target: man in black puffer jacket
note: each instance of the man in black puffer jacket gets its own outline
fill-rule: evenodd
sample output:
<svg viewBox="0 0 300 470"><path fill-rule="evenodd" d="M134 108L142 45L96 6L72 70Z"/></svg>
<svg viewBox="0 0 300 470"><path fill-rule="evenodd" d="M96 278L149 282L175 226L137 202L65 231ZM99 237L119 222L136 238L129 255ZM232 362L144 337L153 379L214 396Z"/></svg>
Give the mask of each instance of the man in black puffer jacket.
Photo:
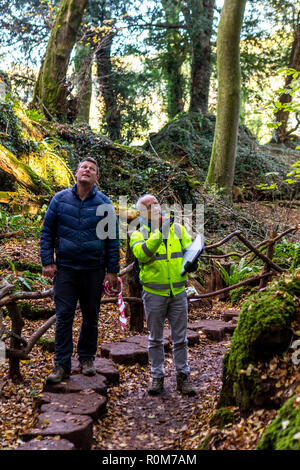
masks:
<svg viewBox="0 0 300 470"><path fill-rule="evenodd" d="M119 240L118 225L114 209L109 199L101 192L97 190L96 183L98 179L99 169L96 160L89 157L79 164L76 174L76 183L72 188L61 191L53 197L46 213L41 233L41 257L44 275L54 279L54 298L56 310L55 361L55 368L47 378L47 383L58 383L69 376L71 367L71 356L73 351L72 328L77 301L79 300L82 313L82 324L77 351L81 366L81 370L84 375L95 375L96 372L93 363L97 348L98 328L98 315L100 306L102 286L104 279L108 279L117 293L119 290L118 275L119 269Z"/></svg>

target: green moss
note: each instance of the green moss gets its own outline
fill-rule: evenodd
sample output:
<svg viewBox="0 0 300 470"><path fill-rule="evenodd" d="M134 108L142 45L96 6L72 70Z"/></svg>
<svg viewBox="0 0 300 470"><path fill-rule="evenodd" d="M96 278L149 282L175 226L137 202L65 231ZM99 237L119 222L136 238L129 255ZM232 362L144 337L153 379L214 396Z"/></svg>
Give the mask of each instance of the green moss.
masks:
<svg viewBox="0 0 300 470"><path fill-rule="evenodd" d="M298 273L293 277L286 277L269 285L267 289L252 296L243 304L237 326L232 337L231 347L224 357L223 364L223 383L218 406L226 406L232 404L238 405L241 411L245 412L254 407L262 405L267 398L264 393L264 386L260 378L259 367L261 362L285 350L289 345L292 335L291 323L297 311L297 298L300 294L300 277Z"/></svg>
<svg viewBox="0 0 300 470"><path fill-rule="evenodd" d="M229 293L231 301L233 305L239 302L243 296L244 295L252 290L252 288L248 286L243 286L239 288L233 290Z"/></svg>
<svg viewBox="0 0 300 470"><path fill-rule="evenodd" d="M47 351L50 352L54 352L55 342L55 338L53 337L41 337L37 342L38 345L41 346L42 349Z"/></svg>
<svg viewBox="0 0 300 470"><path fill-rule="evenodd" d="M42 265L40 264L28 261L17 261L17 260L13 262L14 266L17 271L30 271L34 273L37 273L42 272ZM11 266L8 260L1 260L0 264L0 268L8 268Z"/></svg>
<svg viewBox="0 0 300 470"><path fill-rule="evenodd" d="M56 313L54 308L36 305L25 301L23 302L18 302L18 305L22 316L25 318L32 320L44 319L49 318Z"/></svg>
<svg viewBox="0 0 300 470"><path fill-rule="evenodd" d="M212 433L206 436L200 445L198 450L209 450L210 448L210 444L214 436L214 434Z"/></svg>
<svg viewBox="0 0 300 470"><path fill-rule="evenodd" d="M114 143L115 147L128 152L131 154L139 155L140 154L144 151L143 150L135 147L127 146L116 142Z"/></svg>
<svg viewBox="0 0 300 470"><path fill-rule="evenodd" d="M300 395L293 397L286 401L279 411L276 417L266 429L262 437L258 443L257 448L259 450L300 450Z"/></svg>
<svg viewBox="0 0 300 470"><path fill-rule="evenodd" d="M19 119L16 115L14 109L14 104L12 103L0 102L0 143L4 146L17 157L22 154L30 151L30 144L22 138L22 127L21 123Z"/></svg>
<svg viewBox="0 0 300 470"><path fill-rule="evenodd" d="M195 172L195 177L203 183L207 175L212 149L216 119L214 115L204 115L195 112L187 113L177 114L176 118L167 123L158 133L151 136L151 146L149 142L144 143L144 149L152 153L154 148L156 153L163 159L177 161L183 159L184 167L188 163ZM268 147L259 146L255 138L245 126L240 125L238 131L238 142L234 181L234 185L243 188L245 193L262 195L262 191L254 189L255 184L270 184L270 176L265 176L271 172L276 172L277 176L273 176L275 182L280 183L290 169L289 164ZM298 189L285 183L277 193L284 197L291 195L293 190ZM269 196L264 192L265 197Z"/></svg>
<svg viewBox="0 0 300 470"><path fill-rule="evenodd" d="M300 243L295 249L295 251L292 263L292 268L300 268Z"/></svg>
<svg viewBox="0 0 300 470"><path fill-rule="evenodd" d="M235 421L235 417L233 411L225 407L221 407L223 408L218 409L212 418L211 417L210 424L212 426L216 426L221 429L225 427L226 425L231 424Z"/></svg>

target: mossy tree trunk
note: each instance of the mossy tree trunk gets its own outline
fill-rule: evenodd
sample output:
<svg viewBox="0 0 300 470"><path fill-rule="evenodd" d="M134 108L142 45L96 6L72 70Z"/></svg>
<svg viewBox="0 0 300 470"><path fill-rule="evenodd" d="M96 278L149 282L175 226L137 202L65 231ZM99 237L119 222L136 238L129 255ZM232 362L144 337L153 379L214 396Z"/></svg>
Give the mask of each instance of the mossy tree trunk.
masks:
<svg viewBox="0 0 300 470"><path fill-rule="evenodd" d="M284 108L279 110L276 114L276 122L281 122L282 124L274 131L273 140L277 143L286 143L290 132L288 129L288 121L290 112ZM299 72L300 72L300 24L298 24L295 31L294 36L293 44L290 56L289 67ZM293 98L291 94L285 92L280 96L279 101L283 106L285 106L292 102ZM293 75L287 75L284 86L285 90L290 90L290 86L293 79Z"/></svg>
<svg viewBox="0 0 300 470"><path fill-rule="evenodd" d="M98 79L99 81L101 93L105 104L105 117L108 133L112 141L121 139L121 116L117 100L116 83L116 75L114 74L111 59L111 49L114 36L114 32L111 30L102 41L96 52L97 68Z"/></svg>
<svg viewBox="0 0 300 470"><path fill-rule="evenodd" d="M186 20L191 46L191 76L190 99L190 104L189 111L194 112L207 113L208 107L208 101L211 66L211 43L210 43L212 31L213 13L215 4L215 0L183 0L183 12Z"/></svg>
<svg viewBox="0 0 300 470"><path fill-rule="evenodd" d="M65 80L71 52L76 40L76 37L88 0L61 0L59 10L52 28L44 60L40 70L34 92L33 104L39 107L48 119L56 119L62 122L66 120L67 112L67 100L68 92Z"/></svg>
<svg viewBox="0 0 300 470"><path fill-rule="evenodd" d="M178 28L167 28L166 33L167 50L165 54L163 65L164 74L167 82L167 93L168 101L167 108L169 120L173 118L179 113L183 111L184 103L183 98L184 80L181 69L185 58L185 51L184 42ZM170 25L179 23L180 4L180 0L162 0L162 4L165 14L165 22Z"/></svg>
<svg viewBox="0 0 300 470"><path fill-rule="evenodd" d="M218 93L216 125L215 129L213 145L208 173L206 180L206 184L223 190L225 195L231 199L231 195L234 177L238 131L240 102L240 52L239 48L240 40L240 35L245 8L246 0L225 0L218 29L217 46Z"/></svg>
<svg viewBox="0 0 300 470"><path fill-rule="evenodd" d="M20 185L26 189L31 191L35 194L46 194L52 192L51 187L28 166L20 161L7 149L0 144L0 168L6 173L12 176Z"/></svg>

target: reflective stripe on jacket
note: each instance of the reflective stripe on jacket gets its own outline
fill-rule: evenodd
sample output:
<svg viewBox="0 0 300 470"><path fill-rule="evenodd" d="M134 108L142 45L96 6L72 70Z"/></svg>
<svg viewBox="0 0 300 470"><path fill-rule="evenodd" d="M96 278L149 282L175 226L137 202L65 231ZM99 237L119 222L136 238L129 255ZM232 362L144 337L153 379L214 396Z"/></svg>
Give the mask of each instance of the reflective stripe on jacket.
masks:
<svg viewBox="0 0 300 470"><path fill-rule="evenodd" d="M176 295L184 290L189 275L181 276L181 269L183 258L184 250L190 245L192 240L183 226L175 223L171 226L168 238L165 243L161 233L158 228L152 233L149 227L144 226L133 232L130 238L130 246L133 252L134 256L138 259L140 267L140 279L145 291L165 296Z"/></svg>

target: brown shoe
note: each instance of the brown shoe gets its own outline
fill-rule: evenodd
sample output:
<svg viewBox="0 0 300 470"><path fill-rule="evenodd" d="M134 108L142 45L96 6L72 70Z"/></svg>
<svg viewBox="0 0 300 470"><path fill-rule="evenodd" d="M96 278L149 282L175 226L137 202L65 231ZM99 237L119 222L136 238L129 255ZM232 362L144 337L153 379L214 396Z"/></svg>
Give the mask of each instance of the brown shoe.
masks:
<svg viewBox="0 0 300 470"><path fill-rule="evenodd" d="M180 373L176 375L177 385L177 390L181 392L183 395L194 396L196 395L196 391L192 384L190 380L189 374Z"/></svg>
<svg viewBox="0 0 300 470"><path fill-rule="evenodd" d="M83 359L79 359L80 365L81 373L86 376L94 376L96 375L96 371L94 366L94 362L93 358L81 358Z"/></svg>
<svg viewBox="0 0 300 470"><path fill-rule="evenodd" d="M46 383L49 384L57 384L59 383L63 380L69 378L69 374L61 365L57 364L55 364L55 366L53 370L50 374L46 379Z"/></svg>
<svg viewBox="0 0 300 470"><path fill-rule="evenodd" d="M149 387L148 390L148 394L153 395L158 395L162 393L163 392L164 384L164 378L162 377L160 378L153 378L152 383Z"/></svg>

